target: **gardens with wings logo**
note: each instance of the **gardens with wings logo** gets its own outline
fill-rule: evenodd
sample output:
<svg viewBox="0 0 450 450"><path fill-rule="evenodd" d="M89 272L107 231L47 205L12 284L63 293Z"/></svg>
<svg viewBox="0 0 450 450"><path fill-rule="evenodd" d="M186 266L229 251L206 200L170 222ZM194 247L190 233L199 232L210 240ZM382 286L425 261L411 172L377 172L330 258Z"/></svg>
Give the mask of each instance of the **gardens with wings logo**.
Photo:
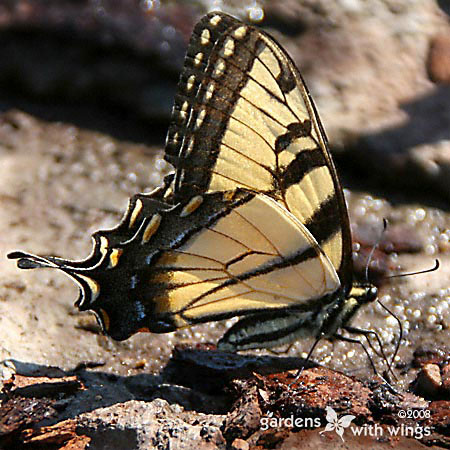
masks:
<svg viewBox="0 0 450 450"><path fill-rule="evenodd" d="M368 423L358 426L352 423L356 416L348 414L339 417L335 410L331 406L326 406L326 419L327 423L324 430L320 431L321 435L326 432L336 432L343 442L345 430L349 428L350 436L361 436L379 438L385 436L394 437L398 436L407 437L412 437L418 439L431 435L432 431L432 426L423 426L418 423L414 425L407 425L403 423L400 426L396 425L389 425L383 426L377 423ZM296 417L292 416L286 417L274 417L273 413L269 412L266 417L260 419L261 430L265 431L269 428L305 428L312 429L324 427L320 417ZM409 416L414 420L431 417L431 412L427 409L412 409L410 410L398 410L398 416L401 420Z"/></svg>

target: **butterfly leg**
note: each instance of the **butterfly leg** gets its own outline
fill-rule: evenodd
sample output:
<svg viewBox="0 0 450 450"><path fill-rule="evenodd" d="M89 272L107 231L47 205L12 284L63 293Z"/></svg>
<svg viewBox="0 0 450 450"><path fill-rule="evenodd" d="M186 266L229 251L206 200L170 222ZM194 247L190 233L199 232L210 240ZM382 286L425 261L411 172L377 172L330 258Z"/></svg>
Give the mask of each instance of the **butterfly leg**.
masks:
<svg viewBox="0 0 450 450"><path fill-rule="evenodd" d="M309 361L316 347L322 338L324 336L320 335L316 339L308 353L307 356L303 362L296 375L294 381L290 383L289 387L296 383L301 375L306 365Z"/></svg>
<svg viewBox="0 0 450 450"><path fill-rule="evenodd" d="M384 351L384 348L379 335L376 331L373 330L361 329L349 326L346 326L344 329L348 332L354 334L360 334L365 336L367 340L369 345L376 354L382 358L383 358L387 365L387 371L392 375L395 380L397 380L396 376L392 369L393 360L390 363ZM381 354L374 348L369 338L369 335L373 336L377 341Z"/></svg>
<svg viewBox="0 0 450 450"><path fill-rule="evenodd" d="M351 343L358 344L362 347L367 356L373 370L374 374L378 376L378 373L372 358L369 353L366 346L365 346L363 342L358 339L347 337L336 333L333 337L342 341Z"/></svg>
<svg viewBox="0 0 450 450"><path fill-rule="evenodd" d="M377 371L373 361L366 347L363 343L363 342L358 339L346 337L336 333L333 337L340 340L347 342L358 344L362 347L368 358L375 375L380 377L384 382L390 391L395 394L399 394L399 392L387 381L385 377L379 375ZM353 330L358 330L359 333L359 329L355 329ZM363 330L366 331L368 330Z"/></svg>

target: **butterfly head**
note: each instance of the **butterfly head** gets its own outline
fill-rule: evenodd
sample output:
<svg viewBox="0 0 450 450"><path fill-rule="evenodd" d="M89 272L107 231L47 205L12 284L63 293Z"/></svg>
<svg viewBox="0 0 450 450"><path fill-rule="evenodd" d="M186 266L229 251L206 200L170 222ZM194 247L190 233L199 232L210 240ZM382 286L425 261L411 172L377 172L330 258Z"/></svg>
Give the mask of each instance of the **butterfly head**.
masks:
<svg viewBox="0 0 450 450"><path fill-rule="evenodd" d="M369 303L373 302L377 298L378 294L378 289L373 285L369 283L365 282L366 283L354 283L351 289L348 297L355 300L359 306Z"/></svg>
<svg viewBox="0 0 450 450"><path fill-rule="evenodd" d="M327 325L328 329L322 332L326 335L332 335L340 328L344 325L349 323L358 310L363 306L376 300L378 293L377 288L371 284L367 283L354 283L349 293L345 298L344 301L337 299L334 305L335 313L331 315L335 318L332 322L334 325L330 327L328 323Z"/></svg>

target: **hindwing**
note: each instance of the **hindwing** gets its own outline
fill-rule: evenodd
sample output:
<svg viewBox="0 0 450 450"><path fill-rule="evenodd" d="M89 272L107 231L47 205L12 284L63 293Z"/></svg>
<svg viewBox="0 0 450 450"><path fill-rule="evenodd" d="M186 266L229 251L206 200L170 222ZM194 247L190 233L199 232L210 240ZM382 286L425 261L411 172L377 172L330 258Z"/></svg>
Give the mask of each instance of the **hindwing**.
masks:
<svg viewBox="0 0 450 450"><path fill-rule="evenodd" d="M115 229L99 231L94 234L94 251L85 261L73 261L52 257L35 256L20 252L10 253L9 258L19 259L20 268L50 267L60 269L77 281L80 287L80 296L76 304L80 310L94 310L108 335L118 340L126 339L137 331L166 332L192 324L259 312L288 310L305 311L317 306L318 301L335 292L339 285L339 279L333 267L310 233L296 218L268 196L237 188L231 196L218 193L205 193L201 206L186 216L184 204L172 206L161 201L157 193L135 195L122 221Z"/></svg>
<svg viewBox="0 0 450 450"><path fill-rule="evenodd" d="M150 284L163 286L161 297L151 300L154 304L153 315L170 318L176 327L199 322L262 311L294 308L298 310L310 309L313 303L339 288L339 280L334 269L309 232L294 216L288 213L268 196L247 192L245 200L226 207L226 212L214 222L210 220L189 239L180 245L164 251L149 270ZM207 220L212 194L206 194L199 216Z"/></svg>

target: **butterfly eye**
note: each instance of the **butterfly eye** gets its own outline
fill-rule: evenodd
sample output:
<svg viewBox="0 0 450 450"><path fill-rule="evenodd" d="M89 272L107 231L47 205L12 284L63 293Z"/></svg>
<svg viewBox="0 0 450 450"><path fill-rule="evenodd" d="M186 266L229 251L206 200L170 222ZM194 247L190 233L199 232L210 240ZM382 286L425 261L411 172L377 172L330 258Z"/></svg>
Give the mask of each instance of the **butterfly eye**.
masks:
<svg viewBox="0 0 450 450"><path fill-rule="evenodd" d="M378 294L378 289L374 286L373 286L369 289L368 294L368 296L371 302L377 298Z"/></svg>

